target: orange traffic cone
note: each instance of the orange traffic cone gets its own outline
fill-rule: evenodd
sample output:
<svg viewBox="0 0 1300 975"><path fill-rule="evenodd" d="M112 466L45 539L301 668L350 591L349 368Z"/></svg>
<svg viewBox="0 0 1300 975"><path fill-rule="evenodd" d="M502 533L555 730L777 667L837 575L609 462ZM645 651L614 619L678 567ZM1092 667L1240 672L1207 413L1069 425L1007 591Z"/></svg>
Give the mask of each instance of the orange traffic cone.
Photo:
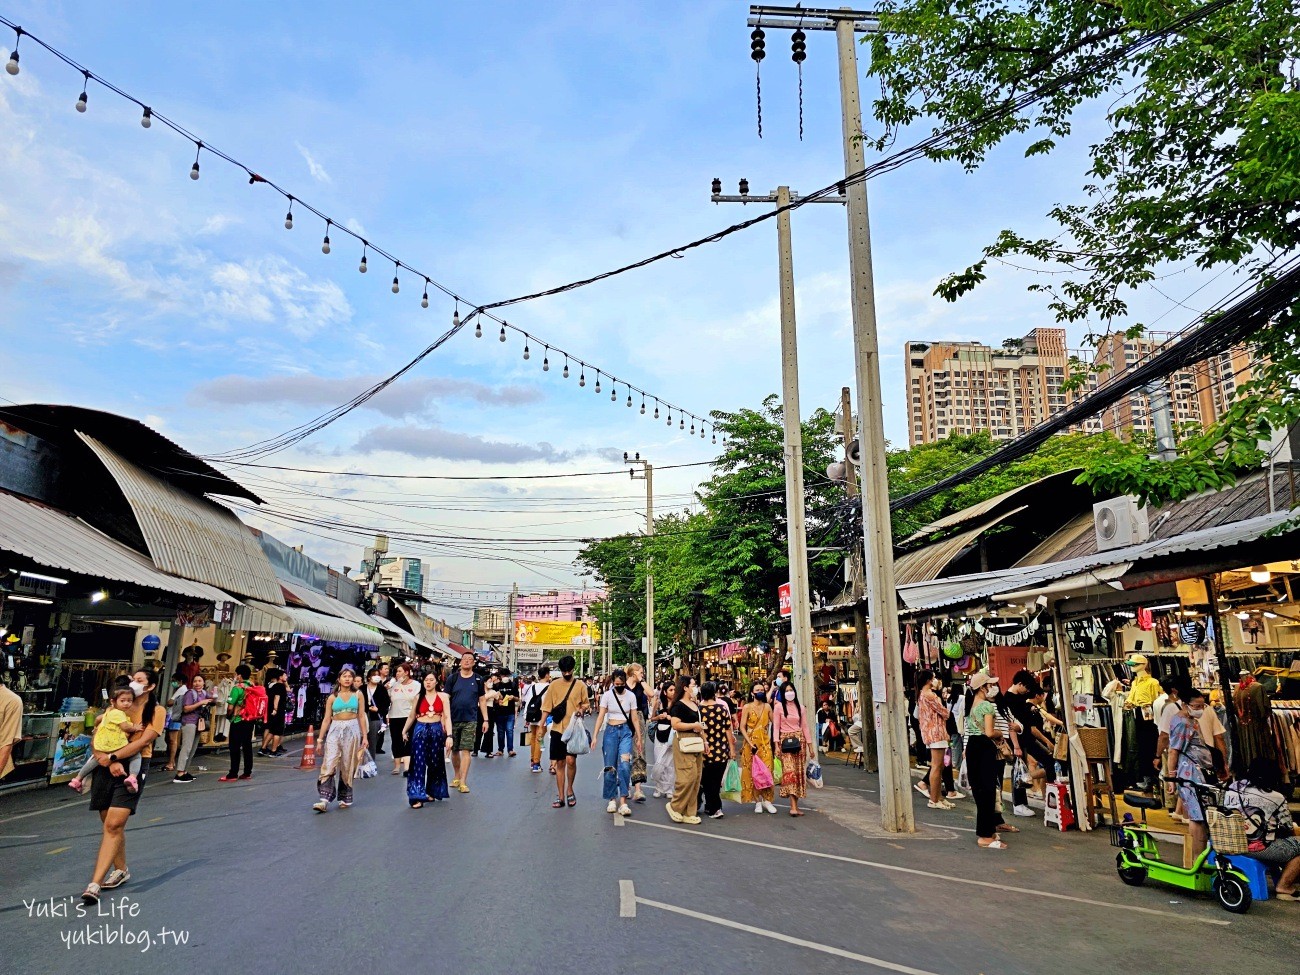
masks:
<svg viewBox="0 0 1300 975"><path fill-rule="evenodd" d="M309 726L308 733L305 746L298 769L311 769L315 768L315 756L316 748L314 732L314 726Z"/></svg>

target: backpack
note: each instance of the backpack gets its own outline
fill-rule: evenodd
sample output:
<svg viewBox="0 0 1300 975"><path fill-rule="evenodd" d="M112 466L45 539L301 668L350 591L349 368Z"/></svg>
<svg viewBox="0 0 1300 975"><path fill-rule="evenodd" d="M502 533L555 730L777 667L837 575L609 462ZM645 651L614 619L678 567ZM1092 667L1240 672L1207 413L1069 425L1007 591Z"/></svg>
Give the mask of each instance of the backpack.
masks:
<svg viewBox="0 0 1300 975"><path fill-rule="evenodd" d="M241 720L252 722L262 722L266 720L268 711L268 698L264 687L257 685L251 685L245 688L245 698L240 713Z"/></svg>
<svg viewBox="0 0 1300 975"><path fill-rule="evenodd" d="M539 691L534 686L532 695L530 698L525 711L525 718L527 723L532 724L540 723L542 716L542 702L544 695L544 691Z"/></svg>

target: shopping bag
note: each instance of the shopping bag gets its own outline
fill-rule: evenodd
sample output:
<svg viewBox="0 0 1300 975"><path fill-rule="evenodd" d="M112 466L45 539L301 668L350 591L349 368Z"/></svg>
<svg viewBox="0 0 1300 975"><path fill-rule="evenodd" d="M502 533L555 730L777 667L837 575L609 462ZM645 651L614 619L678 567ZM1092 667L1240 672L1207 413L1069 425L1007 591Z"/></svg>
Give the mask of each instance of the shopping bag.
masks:
<svg viewBox="0 0 1300 975"><path fill-rule="evenodd" d="M361 762L358 767L358 771L362 779L374 778L379 774L376 763L368 749L363 753Z"/></svg>
<svg viewBox="0 0 1300 975"><path fill-rule="evenodd" d="M571 720L562 737L567 753L574 756L584 755L590 753L590 737L585 728L585 724L580 716L575 715Z"/></svg>
<svg viewBox="0 0 1300 975"><path fill-rule="evenodd" d="M739 767L735 761L731 760L727 764L720 792L721 797L730 801L739 802L741 791L741 777Z"/></svg>
<svg viewBox="0 0 1300 975"><path fill-rule="evenodd" d="M646 782L648 778L646 761L644 755L634 755L631 764L631 782L634 784L642 784Z"/></svg>
<svg viewBox="0 0 1300 975"><path fill-rule="evenodd" d="M758 755L754 755L751 764L751 777L755 790L761 790L772 788L774 784L773 773Z"/></svg>
<svg viewBox="0 0 1300 975"><path fill-rule="evenodd" d="M807 766L806 771L806 779L813 787L818 789L823 788L822 771L820 764L814 761L810 761Z"/></svg>
<svg viewBox="0 0 1300 975"><path fill-rule="evenodd" d="M663 759L654 766L653 773L653 790L663 795L670 795L675 789L675 769L671 752L668 752Z"/></svg>
<svg viewBox="0 0 1300 975"><path fill-rule="evenodd" d="M774 782L783 782L784 762L778 757L774 756L774 760L772 768L772 775Z"/></svg>

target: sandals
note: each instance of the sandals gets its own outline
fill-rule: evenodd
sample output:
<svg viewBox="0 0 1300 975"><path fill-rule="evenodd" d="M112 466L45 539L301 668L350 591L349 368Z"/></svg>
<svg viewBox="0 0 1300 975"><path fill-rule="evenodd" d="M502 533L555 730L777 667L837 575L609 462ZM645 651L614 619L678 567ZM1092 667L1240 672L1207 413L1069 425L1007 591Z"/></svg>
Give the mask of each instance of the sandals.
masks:
<svg viewBox="0 0 1300 975"><path fill-rule="evenodd" d="M996 832L1003 833L1019 833L1020 831L1018 828L1009 824L1003 824L995 827Z"/></svg>
<svg viewBox="0 0 1300 975"><path fill-rule="evenodd" d="M550 804L553 809L562 809L566 807L565 801L561 799L557 799Z"/></svg>
<svg viewBox="0 0 1300 975"><path fill-rule="evenodd" d="M989 843L977 843L979 848L987 850L1008 850L1010 846L996 839Z"/></svg>
<svg viewBox="0 0 1300 975"><path fill-rule="evenodd" d="M792 817L801 817L805 815L805 813L801 811L792 811L788 814Z"/></svg>
<svg viewBox="0 0 1300 975"><path fill-rule="evenodd" d="M410 808L415 809L421 809L423 806L423 802L421 801L410 802Z"/></svg>
<svg viewBox="0 0 1300 975"><path fill-rule="evenodd" d="M576 795L570 793L567 798L567 805L570 807L574 807L577 803Z"/></svg>

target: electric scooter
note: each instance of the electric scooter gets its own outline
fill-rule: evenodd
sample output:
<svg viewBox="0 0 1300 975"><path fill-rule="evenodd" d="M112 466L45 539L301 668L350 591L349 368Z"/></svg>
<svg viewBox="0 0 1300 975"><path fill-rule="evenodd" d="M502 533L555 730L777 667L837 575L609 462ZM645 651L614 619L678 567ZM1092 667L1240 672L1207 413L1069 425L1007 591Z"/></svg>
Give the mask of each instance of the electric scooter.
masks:
<svg viewBox="0 0 1300 975"><path fill-rule="evenodd" d="M1120 880L1129 886L1141 886L1149 879L1182 889L1212 894L1224 910L1243 915L1251 907L1252 897L1247 876L1231 865L1228 857L1218 853L1213 864L1207 862L1214 847L1212 839L1188 869L1162 859L1145 821L1146 810L1163 808L1162 798L1125 792L1124 801L1129 805L1143 810L1143 822L1111 825L1111 845L1117 847L1116 866ZM1206 784L1179 778L1167 778L1169 782L1189 786L1194 790L1203 810L1223 809L1220 790Z"/></svg>

